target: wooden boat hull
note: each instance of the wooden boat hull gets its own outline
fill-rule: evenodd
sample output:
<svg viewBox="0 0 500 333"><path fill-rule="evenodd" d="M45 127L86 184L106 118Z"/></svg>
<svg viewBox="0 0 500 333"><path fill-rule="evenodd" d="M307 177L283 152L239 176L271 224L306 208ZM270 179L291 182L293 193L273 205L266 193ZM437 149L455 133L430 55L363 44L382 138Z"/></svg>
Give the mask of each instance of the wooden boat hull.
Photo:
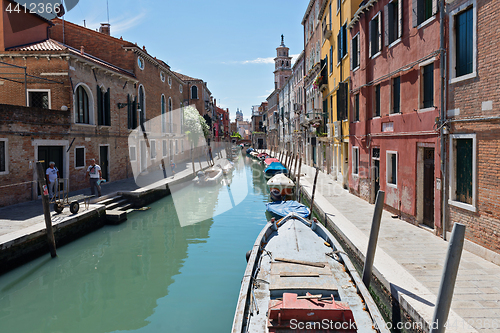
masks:
<svg viewBox="0 0 500 333"><path fill-rule="evenodd" d="M216 185L221 180L223 175L223 171L221 168L217 167L213 167L204 171L204 177L200 179L200 176L198 176L193 180L197 186L209 186Z"/></svg>
<svg viewBox="0 0 500 333"><path fill-rule="evenodd" d="M274 189L278 190L282 196L291 196L293 193L295 186L295 185L292 180L287 177L283 174L278 174L271 178L267 183L271 192Z"/></svg>
<svg viewBox="0 0 500 333"><path fill-rule="evenodd" d="M385 322L349 258L340 245L326 228L319 224L299 217L293 213L280 220L268 223L259 234L250 253L247 266L244 273L232 328L232 333L251 332L293 332L293 318L305 318L303 323L309 322L311 317L314 323L321 322L325 319L332 320L334 325L346 323L351 324L345 330L330 326L332 332L390 333L385 327ZM307 332L328 332L323 329L312 329ZM311 300L307 302L299 302L299 298Z"/></svg>

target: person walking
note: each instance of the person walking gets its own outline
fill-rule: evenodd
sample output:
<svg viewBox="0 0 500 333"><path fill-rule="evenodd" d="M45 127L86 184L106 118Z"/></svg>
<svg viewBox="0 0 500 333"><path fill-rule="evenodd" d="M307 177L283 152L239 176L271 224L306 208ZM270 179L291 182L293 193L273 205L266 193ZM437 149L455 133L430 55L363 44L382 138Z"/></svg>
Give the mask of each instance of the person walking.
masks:
<svg viewBox="0 0 500 333"><path fill-rule="evenodd" d="M86 175L86 177L90 177L89 181L90 183L91 195L95 195L95 188L97 189L98 197L102 196L101 195L101 188L98 182L98 181L102 179L102 175L100 166L95 163L95 159L91 159L91 164L88 168Z"/></svg>
<svg viewBox="0 0 500 333"><path fill-rule="evenodd" d="M171 160L171 165L170 163L171 168L172 176L175 175L175 168L176 166L173 160Z"/></svg>
<svg viewBox="0 0 500 333"><path fill-rule="evenodd" d="M46 176L49 193L49 199L52 199L54 196L54 192L56 188L55 185L56 184L59 177L59 171L55 166L55 162L51 161L50 163L49 161L49 168L46 169Z"/></svg>

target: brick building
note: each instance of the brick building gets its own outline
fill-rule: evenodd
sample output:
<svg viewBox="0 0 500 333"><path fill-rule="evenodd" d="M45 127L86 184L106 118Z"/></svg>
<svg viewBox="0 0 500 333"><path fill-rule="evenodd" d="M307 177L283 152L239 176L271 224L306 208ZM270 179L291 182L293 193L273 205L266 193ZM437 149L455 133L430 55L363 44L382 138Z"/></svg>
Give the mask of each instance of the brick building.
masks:
<svg viewBox="0 0 500 333"><path fill-rule="evenodd" d="M451 232L454 222L466 224L466 238L476 244L500 254L500 165L498 161L500 141L500 94L497 88L497 81L500 77L500 60L492 43L497 44L498 38L498 22L500 18L500 9L496 1L482 0L456 0L447 2L446 11L448 18L448 72L446 73L448 85L447 119L444 126L447 133L446 150L447 191L446 196L447 218L446 231Z"/></svg>
<svg viewBox="0 0 500 333"><path fill-rule="evenodd" d="M163 159L181 161L188 158L188 142L184 133L182 108L189 104L188 84L171 71L169 66L147 53L146 49L109 35L109 25L103 26L100 33L59 19L48 21L35 15L21 13L26 24L38 23L34 27L14 33L3 17L0 36L0 66L4 74L0 75L1 130L0 139L0 186L9 186L10 192L0 195L0 206L36 198L39 193L31 181L36 180L33 162L40 160L56 162L62 178L68 179L65 185L69 191L87 187L85 172L91 158L95 158L103 169L103 178L112 181L138 175L149 168L157 168ZM137 137L137 145L129 145L129 137ZM3 9L10 1L4 0L0 2ZM147 132L147 141L142 135L141 127Z"/></svg>
<svg viewBox="0 0 500 333"><path fill-rule="evenodd" d="M350 31L351 58L350 137L349 190L372 203L379 189L385 191L385 207L405 220L434 229L436 233L441 233L441 192L438 186L442 177L440 167L440 138L434 122L440 115L441 104L440 55L440 19L437 13L436 1L381 1L369 0L358 9L348 27Z"/></svg>

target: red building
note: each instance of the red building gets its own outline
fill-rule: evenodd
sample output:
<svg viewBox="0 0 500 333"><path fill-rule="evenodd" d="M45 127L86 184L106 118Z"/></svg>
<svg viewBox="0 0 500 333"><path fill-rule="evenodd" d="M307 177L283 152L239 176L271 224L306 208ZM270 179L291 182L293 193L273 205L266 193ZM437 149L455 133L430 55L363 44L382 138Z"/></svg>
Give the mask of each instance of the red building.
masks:
<svg viewBox="0 0 500 333"><path fill-rule="evenodd" d="M409 222L426 225L437 233L441 233L441 202L440 137L435 125L436 120L440 115L441 98L440 73L440 21L437 12L437 1L403 0L397 1L381 0L369 0L356 12L349 26L351 55L350 133L349 143L351 159L349 169L349 191L373 203L379 189L385 191L385 208Z"/></svg>

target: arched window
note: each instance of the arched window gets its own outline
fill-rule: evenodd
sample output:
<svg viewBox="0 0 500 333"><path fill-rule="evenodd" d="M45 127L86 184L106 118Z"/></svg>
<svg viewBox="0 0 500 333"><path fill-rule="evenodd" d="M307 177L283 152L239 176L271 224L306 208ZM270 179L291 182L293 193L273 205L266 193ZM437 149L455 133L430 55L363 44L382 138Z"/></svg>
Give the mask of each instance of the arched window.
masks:
<svg viewBox="0 0 500 333"><path fill-rule="evenodd" d="M192 86L191 89L191 98L194 99L198 99L198 87L196 86Z"/></svg>
<svg viewBox="0 0 500 333"><path fill-rule="evenodd" d="M90 110L89 97L84 87L81 85L77 87L76 94L76 123L90 124Z"/></svg>
<svg viewBox="0 0 500 333"><path fill-rule="evenodd" d="M144 88L141 84L139 87L138 95L139 99L138 102L139 120L141 125L143 125L145 122L146 118L145 113L146 115L145 100L145 93Z"/></svg>
<svg viewBox="0 0 500 333"><path fill-rule="evenodd" d="M169 125L169 129L170 133L173 133L173 122L172 101L171 97L169 97L168 102Z"/></svg>
<svg viewBox="0 0 500 333"><path fill-rule="evenodd" d="M162 128L162 133L166 133L167 132L166 119L166 102L165 97L163 94L161 97L161 112L162 118L161 116Z"/></svg>

